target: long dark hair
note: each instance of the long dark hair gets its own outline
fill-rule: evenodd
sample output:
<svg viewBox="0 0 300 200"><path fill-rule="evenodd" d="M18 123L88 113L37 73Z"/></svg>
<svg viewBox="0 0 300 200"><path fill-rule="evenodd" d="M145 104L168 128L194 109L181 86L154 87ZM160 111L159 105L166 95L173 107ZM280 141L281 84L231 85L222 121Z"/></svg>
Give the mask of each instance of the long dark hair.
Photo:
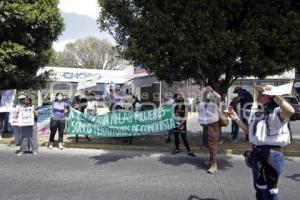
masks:
<svg viewBox="0 0 300 200"><path fill-rule="evenodd" d="M273 112L276 107L278 107L278 104L274 101L275 100L271 97L270 96L271 102L265 105L263 105L263 109L265 113L269 114Z"/></svg>
<svg viewBox="0 0 300 200"><path fill-rule="evenodd" d="M56 103L58 100L58 98L57 100L58 95L62 95L62 98L64 96L63 93L60 92L56 93L55 98ZM64 98L61 100L64 101Z"/></svg>

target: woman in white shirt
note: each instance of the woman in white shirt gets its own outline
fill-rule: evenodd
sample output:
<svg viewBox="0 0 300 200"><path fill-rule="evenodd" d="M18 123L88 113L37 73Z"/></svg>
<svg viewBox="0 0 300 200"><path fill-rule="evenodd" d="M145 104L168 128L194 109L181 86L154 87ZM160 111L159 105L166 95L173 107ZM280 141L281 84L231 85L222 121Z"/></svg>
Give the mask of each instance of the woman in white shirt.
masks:
<svg viewBox="0 0 300 200"><path fill-rule="evenodd" d="M203 128L203 144L208 148L210 155L210 159L209 168L207 172L212 174L216 172L217 170L217 152L218 140L220 136L219 112L219 105L221 100L221 96L215 91L213 90L211 86L207 86L203 94L203 98L202 100L198 105L198 116L199 114L198 120L200 124Z"/></svg>
<svg viewBox="0 0 300 200"><path fill-rule="evenodd" d="M255 112L250 122L249 126L242 122L241 120L233 110L230 110L230 115L244 132L249 135L249 140L253 145L253 150L246 156L247 164L252 168L254 183L254 187L256 191L256 200L279 200L278 192L278 188L277 186L279 177L283 170L284 162L282 148L290 143L290 133L287 125L290 117L293 115L294 111L293 107L280 96L269 96L263 92L272 90L272 86L268 85L264 87L257 87L256 89L259 94L257 100L261 107L259 111Z"/></svg>

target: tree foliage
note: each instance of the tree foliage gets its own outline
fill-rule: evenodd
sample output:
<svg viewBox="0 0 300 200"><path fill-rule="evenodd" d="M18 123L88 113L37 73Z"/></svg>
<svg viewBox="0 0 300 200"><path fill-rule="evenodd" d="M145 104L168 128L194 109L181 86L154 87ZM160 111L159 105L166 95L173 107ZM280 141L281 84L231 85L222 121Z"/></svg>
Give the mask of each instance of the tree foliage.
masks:
<svg viewBox="0 0 300 200"><path fill-rule="evenodd" d="M121 59L116 48L113 47L112 44L105 40L100 40L96 38L92 37L87 38L78 40L67 44L62 52L56 52L55 57L51 64L53 65L65 67L91 68L96 69L111 69L115 70L123 68L126 64L125 60Z"/></svg>
<svg viewBox="0 0 300 200"><path fill-rule="evenodd" d="M14 88L19 89L38 88L42 86L47 78L47 74L36 75L39 68L44 66L48 63L52 53L52 42L57 39L58 35L63 31L63 20L58 9L58 0L2 0L0 3L0 83L0 89Z"/></svg>
<svg viewBox="0 0 300 200"><path fill-rule="evenodd" d="M192 79L198 83L205 85L209 84L222 93L226 93L228 87L238 78L248 76L255 76L261 78L270 75L282 73L299 64L300 58L299 54L300 28L300 18L298 13L294 10L290 1L284 0L191 0L150 0L98 0L102 10L98 21L101 30L108 30L114 37L121 52L132 62L142 66L149 71L155 73L159 78L169 82Z"/></svg>

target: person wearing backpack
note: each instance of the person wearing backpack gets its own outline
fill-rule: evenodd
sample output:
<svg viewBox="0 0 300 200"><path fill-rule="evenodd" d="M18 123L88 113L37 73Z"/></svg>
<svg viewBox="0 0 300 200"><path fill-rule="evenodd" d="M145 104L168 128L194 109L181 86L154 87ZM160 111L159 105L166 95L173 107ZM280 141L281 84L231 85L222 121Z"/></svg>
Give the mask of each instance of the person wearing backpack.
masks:
<svg viewBox="0 0 300 200"><path fill-rule="evenodd" d="M278 181L284 166L283 147L290 144L290 133L288 127L288 123L290 118L295 112L292 106L280 96L270 96L268 91L272 91L272 85L268 85L263 87L259 86L255 87L258 94L258 98L257 100L261 108L253 114L251 121L248 126L241 120L232 108L229 112L231 117L239 126L244 132L249 134L249 140L252 145L252 151L245 153L246 162L248 166L252 168L254 183L254 187L256 191L256 200L279 200L278 191Z"/></svg>

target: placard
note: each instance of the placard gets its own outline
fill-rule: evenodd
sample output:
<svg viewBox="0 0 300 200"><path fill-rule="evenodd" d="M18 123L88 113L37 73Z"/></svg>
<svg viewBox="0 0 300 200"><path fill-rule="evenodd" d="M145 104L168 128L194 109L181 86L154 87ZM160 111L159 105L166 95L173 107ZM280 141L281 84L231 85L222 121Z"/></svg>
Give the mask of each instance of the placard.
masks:
<svg viewBox="0 0 300 200"><path fill-rule="evenodd" d="M20 107L18 106L19 107L15 107L11 108L9 116L9 123L13 126L18 126L18 114Z"/></svg>
<svg viewBox="0 0 300 200"><path fill-rule="evenodd" d="M23 107L19 109L18 118L18 126L33 126L34 124L34 116L33 109L34 111L33 107Z"/></svg>

